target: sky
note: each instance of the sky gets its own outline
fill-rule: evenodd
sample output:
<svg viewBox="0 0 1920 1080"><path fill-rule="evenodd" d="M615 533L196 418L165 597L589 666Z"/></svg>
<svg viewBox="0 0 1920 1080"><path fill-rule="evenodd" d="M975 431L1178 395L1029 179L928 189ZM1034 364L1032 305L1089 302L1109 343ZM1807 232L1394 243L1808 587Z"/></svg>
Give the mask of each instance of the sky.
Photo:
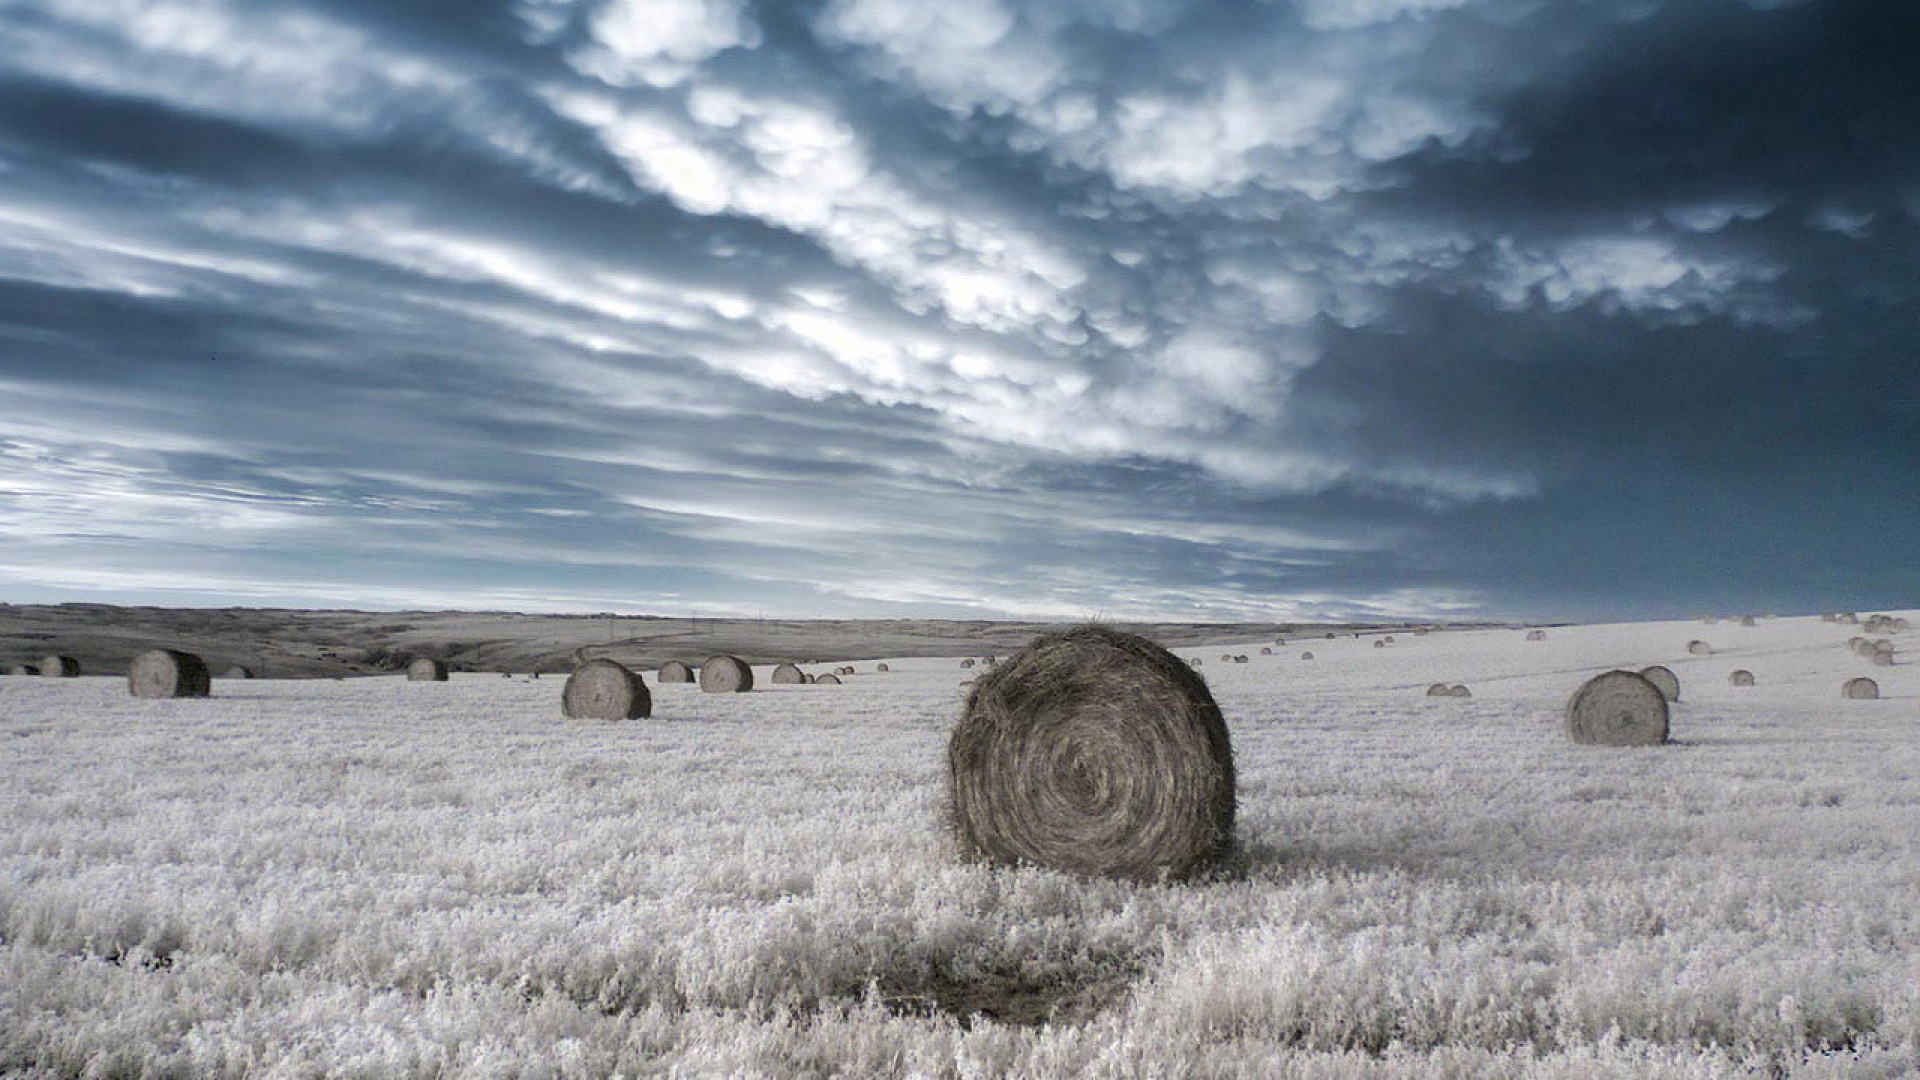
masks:
<svg viewBox="0 0 1920 1080"><path fill-rule="evenodd" d="M1920 7L1891 0L0 0L0 601L841 617L1267 620L1358 618L1588 620L1920 607Z"/></svg>

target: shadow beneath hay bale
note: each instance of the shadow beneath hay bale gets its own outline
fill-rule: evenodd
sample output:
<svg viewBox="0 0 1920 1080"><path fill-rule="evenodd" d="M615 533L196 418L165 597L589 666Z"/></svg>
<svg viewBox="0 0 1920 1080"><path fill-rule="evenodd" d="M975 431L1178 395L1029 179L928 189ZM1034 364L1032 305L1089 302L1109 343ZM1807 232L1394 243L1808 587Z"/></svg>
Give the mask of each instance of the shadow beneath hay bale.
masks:
<svg viewBox="0 0 1920 1080"><path fill-rule="evenodd" d="M901 979L883 979L876 983L880 1002L893 1015L921 1017L948 1016L958 1020L963 1028L972 1028L980 1019L1013 1026L1074 1025L1086 1023L1122 1001L1130 991L1137 973L1060 981L1040 981L1016 974L986 973L966 980L938 973L911 984Z"/></svg>

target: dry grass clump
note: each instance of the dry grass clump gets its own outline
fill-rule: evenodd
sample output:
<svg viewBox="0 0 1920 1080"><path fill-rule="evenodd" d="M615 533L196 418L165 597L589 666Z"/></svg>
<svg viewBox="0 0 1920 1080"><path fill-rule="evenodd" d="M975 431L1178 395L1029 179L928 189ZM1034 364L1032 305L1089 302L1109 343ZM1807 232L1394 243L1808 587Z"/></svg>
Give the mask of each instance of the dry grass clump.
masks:
<svg viewBox="0 0 1920 1080"><path fill-rule="evenodd" d="M1879 687L1873 679L1864 677L1857 677L1846 680L1842 688L1842 697L1851 700L1877 700L1879 696Z"/></svg>
<svg viewBox="0 0 1920 1080"><path fill-rule="evenodd" d="M1729 674L1729 684L1738 687L1751 687L1755 685L1755 677L1751 671L1744 669L1736 669Z"/></svg>
<svg viewBox="0 0 1920 1080"><path fill-rule="evenodd" d="M563 690L563 712L567 718L614 721L649 717L651 712L651 697L639 675L619 662L604 658L596 658L583 663L570 676Z"/></svg>
<svg viewBox="0 0 1920 1080"><path fill-rule="evenodd" d="M695 679L694 671L690 665L678 660L669 660L661 665L657 673L657 682L663 684L678 684L693 683Z"/></svg>
<svg viewBox="0 0 1920 1080"><path fill-rule="evenodd" d="M178 650L152 649L137 656L129 667L128 682L131 695L140 698L174 698L209 697L211 680L205 660L194 654Z"/></svg>
<svg viewBox="0 0 1920 1080"><path fill-rule="evenodd" d="M1567 733L1574 743L1583 745L1622 746L1656 745L1667 742L1669 730L1668 698L1663 690L1643 674L1615 669L1595 676L1580 687L1569 700L1565 721Z"/></svg>
<svg viewBox="0 0 1920 1080"><path fill-rule="evenodd" d="M423 657L414 660L407 668L407 680L415 681L445 682L449 680L448 668L444 662L437 659Z"/></svg>
<svg viewBox="0 0 1920 1080"><path fill-rule="evenodd" d="M1236 779L1226 725L1204 682L1167 650L1144 638L1099 626L1081 626L1042 635L974 686L948 744L954 828L964 856L997 863L1028 863L1082 874L1136 880L1187 879L1216 866L1232 846Z"/></svg>
<svg viewBox="0 0 1920 1080"><path fill-rule="evenodd" d="M1707 643L1701 640L1696 639L1688 642L1686 649L1690 655L1703 656L1711 655L1713 651L1711 646Z"/></svg>
<svg viewBox="0 0 1920 1080"><path fill-rule="evenodd" d="M746 692L753 688L754 679L751 667L737 657L723 654L708 658L700 667L699 682L702 691L712 693Z"/></svg>
<svg viewBox="0 0 1920 1080"><path fill-rule="evenodd" d="M1664 665L1652 665L1640 670L1639 674L1657 687L1668 702L1677 702L1680 694L1680 685L1676 674Z"/></svg>
<svg viewBox="0 0 1920 1080"><path fill-rule="evenodd" d="M776 666L772 672L770 681L777 685L804 685L806 680L803 671L792 663L783 663Z"/></svg>
<svg viewBox="0 0 1920 1080"><path fill-rule="evenodd" d="M69 678L81 675L81 665L75 657L62 655L48 655L36 666L40 676Z"/></svg>

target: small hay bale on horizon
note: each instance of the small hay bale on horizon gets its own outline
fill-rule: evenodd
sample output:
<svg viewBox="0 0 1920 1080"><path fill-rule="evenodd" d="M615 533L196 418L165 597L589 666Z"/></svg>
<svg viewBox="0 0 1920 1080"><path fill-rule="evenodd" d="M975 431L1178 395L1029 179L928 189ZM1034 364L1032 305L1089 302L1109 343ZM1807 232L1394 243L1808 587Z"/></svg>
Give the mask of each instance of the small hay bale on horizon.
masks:
<svg viewBox="0 0 1920 1080"><path fill-rule="evenodd" d="M960 665L964 669L970 669L974 667L977 662L972 658L964 658Z"/></svg>
<svg viewBox="0 0 1920 1080"><path fill-rule="evenodd" d="M1575 744L1620 747L1664 744L1669 739L1668 699L1665 691L1643 674L1621 670L1613 670L1596 675L1578 688L1569 700L1565 716L1565 730Z"/></svg>
<svg viewBox="0 0 1920 1080"><path fill-rule="evenodd" d="M422 657L411 662L407 669L406 676L408 681L449 682L448 668L444 661L432 658Z"/></svg>
<svg viewBox="0 0 1920 1080"><path fill-rule="evenodd" d="M38 676L38 670L35 666L23 664L16 664L9 667L8 671L9 675L16 676Z"/></svg>
<svg viewBox="0 0 1920 1080"><path fill-rule="evenodd" d="M1740 623L1741 627L1754 627L1758 624L1755 616L1749 615L1741 616Z"/></svg>
<svg viewBox="0 0 1920 1080"><path fill-rule="evenodd" d="M748 692L753 688L754 680L752 668L736 656L721 654L708 659L700 666L699 683L703 692L714 693Z"/></svg>
<svg viewBox="0 0 1920 1080"><path fill-rule="evenodd" d="M563 714L570 719L617 721L648 717L651 713L651 697L641 676L617 661L605 658L596 658L583 663L571 673L563 689Z"/></svg>
<svg viewBox="0 0 1920 1080"><path fill-rule="evenodd" d="M243 665L233 665L223 673L222 678L237 680L249 680L255 677L254 672L249 668Z"/></svg>
<svg viewBox="0 0 1920 1080"><path fill-rule="evenodd" d="M1751 671L1744 669L1736 669L1729 674L1728 680L1730 685L1738 687L1751 687L1755 685L1755 677Z"/></svg>
<svg viewBox="0 0 1920 1080"><path fill-rule="evenodd" d="M131 663L127 676L130 694L135 697L152 699L203 698L210 696L211 678L204 660L193 653L168 649L152 649L138 655Z"/></svg>
<svg viewBox="0 0 1920 1080"><path fill-rule="evenodd" d="M806 681L805 675L800 668L791 663L783 663L776 666L773 670L770 679L770 683L778 685L804 685Z"/></svg>
<svg viewBox="0 0 1920 1080"><path fill-rule="evenodd" d="M1880 697L1878 685L1873 679L1864 677L1853 677L1842 684L1842 697L1849 700L1876 700Z"/></svg>
<svg viewBox="0 0 1920 1080"><path fill-rule="evenodd" d="M1315 657L1313 651L1304 651L1301 655L1300 659L1304 661L1312 661Z"/></svg>
<svg viewBox="0 0 1920 1080"><path fill-rule="evenodd" d="M1260 651L1260 655L1265 656L1269 656L1273 655L1273 651L1271 647L1263 647Z"/></svg>
<svg viewBox="0 0 1920 1080"><path fill-rule="evenodd" d="M1668 702L1677 702L1680 694L1680 685L1677 675L1669 668L1663 665L1651 665L1641 669L1638 673L1657 687Z"/></svg>
<svg viewBox="0 0 1920 1080"><path fill-rule="evenodd" d="M1472 694L1469 688L1463 684L1455 684L1450 687L1450 696L1457 698L1471 698Z"/></svg>
<svg viewBox="0 0 1920 1080"><path fill-rule="evenodd" d="M890 672L890 666L886 663L877 663L875 669L877 672L884 673Z"/></svg>
<svg viewBox="0 0 1920 1080"><path fill-rule="evenodd" d="M44 657L37 667L38 673L44 677L71 678L81 676L81 665L76 657L55 654Z"/></svg>
<svg viewBox="0 0 1920 1080"><path fill-rule="evenodd" d="M1689 655L1702 656L1711 655L1713 651L1711 646L1704 641L1696 639L1688 642L1686 649Z"/></svg>
<svg viewBox="0 0 1920 1080"><path fill-rule="evenodd" d="M656 677L656 681L661 684L686 684L695 682L695 675L691 666L679 660L669 660L662 664L658 670Z"/></svg>
<svg viewBox="0 0 1920 1080"><path fill-rule="evenodd" d="M1426 697L1444 697L1451 696L1451 686L1443 682L1437 682L1430 685L1426 692Z"/></svg>
<svg viewBox="0 0 1920 1080"><path fill-rule="evenodd" d="M1544 641L1546 637L1546 631L1537 629L1529 632L1526 636L1526 640L1530 642L1537 641Z"/></svg>
<svg viewBox="0 0 1920 1080"><path fill-rule="evenodd" d="M1204 681L1164 647L1139 636L1092 624L1043 634L975 684L948 744L952 827L964 858L1005 865L1028 864L1091 876L1139 881L1186 880L1216 867L1232 850L1236 779L1227 726Z"/></svg>

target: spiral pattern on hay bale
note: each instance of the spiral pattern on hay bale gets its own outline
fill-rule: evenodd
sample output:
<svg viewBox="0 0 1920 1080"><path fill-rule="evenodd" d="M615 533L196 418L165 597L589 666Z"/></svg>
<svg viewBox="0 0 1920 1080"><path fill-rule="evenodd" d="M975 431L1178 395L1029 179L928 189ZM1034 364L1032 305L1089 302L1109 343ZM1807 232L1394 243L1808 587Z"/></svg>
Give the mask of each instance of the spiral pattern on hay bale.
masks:
<svg viewBox="0 0 1920 1080"><path fill-rule="evenodd" d="M1846 680L1842 688L1842 696L1849 700L1877 700L1879 696L1879 689L1877 683L1872 679L1864 677L1857 677Z"/></svg>
<svg viewBox="0 0 1920 1080"><path fill-rule="evenodd" d="M1086 875L1138 880L1186 879L1215 866L1231 847L1235 802L1234 769L1226 725L1204 682L1168 650L1144 638L1099 626L1081 626L1042 635L976 684L948 743L953 827L966 857L1002 864L1027 863Z"/></svg>
<svg viewBox="0 0 1920 1080"><path fill-rule="evenodd" d="M1688 642L1687 647L1687 651L1690 655L1703 656L1711 655L1713 651L1709 644L1701 640L1696 639Z"/></svg>
<svg viewBox="0 0 1920 1080"><path fill-rule="evenodd" d="M640 676L619 662L604 658L595 658L583 663L572 672L563 689L563 713L567 718L614 721L649 717L651 712L651 698Z"/></svg>
<svg viewBox="0 0 1920 1080"><path fill-rule="evenodd" d="M1583 745L1616 746L1658 745L1667 741L1669 729L1668 699L1663 690L1642 674L1615 669L1595 676L1580 687L1569 699L1564 725L1572 742Z"/></svg>
<svg viewBox="0 0 1920 1080"><path fill-rule="evenodd" d="M1677 702L1680 694L1680 684L1676 674L1664 665L1651 665L1640 670L1639 674L1659 689L1667 702Z"/></svg>
<svg viewBox="0 0 1920 1080"><path fill-rule="evenodd" d="M686 663L676 660L669 660L661 665L657 674L657 681L662 684L672 683L676 684L693 683L695 678L692 668Z"/></svg>
<svg viewBox="0 0 1920 1080"><path fill-rule="evenodd" d="M41 676L67 678L78 677L81 673L81 665L76 658L64 655L50 655L43 658L37 668L38 672Z"/></svg>
<svg viewBox="0 0 1920 1080"><path fill-rule="evenodd" d="M138 655L128 669L129 693L134 697L155 699L209 697L211 678L204 660L195 654L177 650L153 649Z"/></svg>
<svg viewBox="0 0 1920 1080"><path fill-rule="evenodd" d="M1752 672L1745 669L1737 669L1729 674L1729 684L1738 687L1751 687L1755 685L1755 678Z"/></svg>
<svg viewBox="0 0 1920 1080"><path fill-rule="evenodd" d="M806 680L803 671L792 663L783 663L778 665L773 669L770 679L771 683L778 685L804 685Z"/></svg>
<svg viewBox="0 0 1920 1080"><path fill-rule="evenodd" d="M754 678L751 667L737 657L723 654L711 657L702 664L699 675L699 683L702 691L712 693L748 692L753 688Z"/></svg>
<svg viewBox="0 0 1920 1080"><path fill-rule="evenodd" d="M447 682L449 678L447 665L442 661L431 658L422 657L411 662L407 669L407 681Z"/></svg>

